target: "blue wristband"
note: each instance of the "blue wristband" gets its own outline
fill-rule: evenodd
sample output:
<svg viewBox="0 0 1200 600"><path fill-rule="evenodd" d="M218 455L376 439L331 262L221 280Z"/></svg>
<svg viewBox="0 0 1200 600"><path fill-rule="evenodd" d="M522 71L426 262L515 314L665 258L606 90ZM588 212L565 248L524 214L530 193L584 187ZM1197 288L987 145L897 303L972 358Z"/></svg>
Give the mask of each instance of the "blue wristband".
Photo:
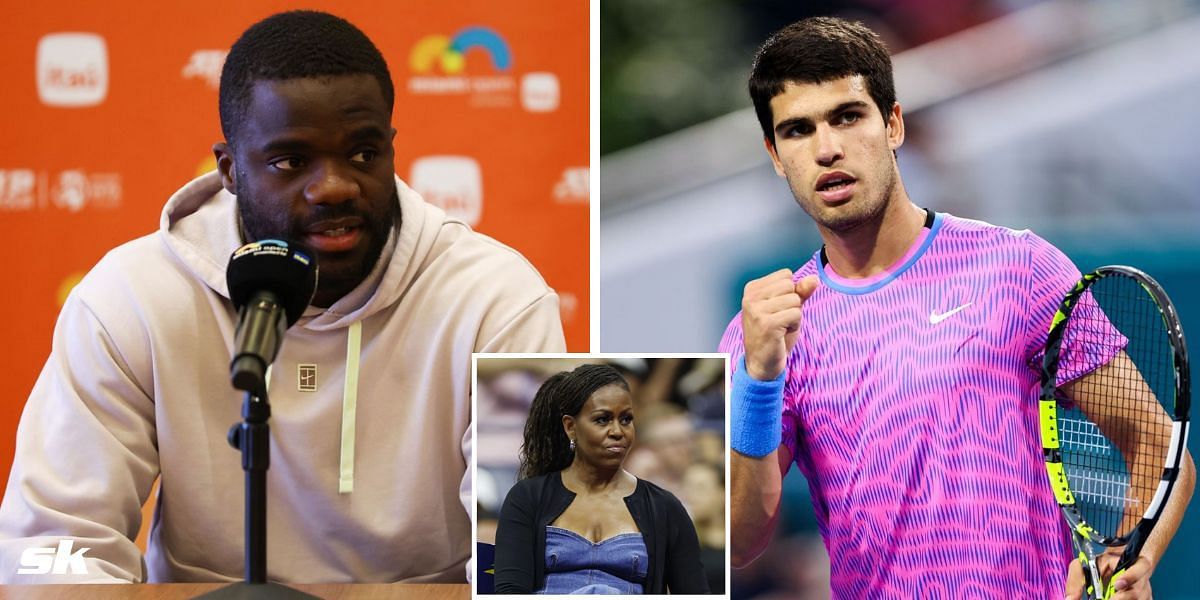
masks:
<svg viewBox="0 0 1200 600"><path fill-rule="evenodd" d="M730 439L731 448L746 456L763 457L777 449L782 440L782 412L786 370L772 381L757 381L747 372L744 355L740 360L732 377Z"/></svg>

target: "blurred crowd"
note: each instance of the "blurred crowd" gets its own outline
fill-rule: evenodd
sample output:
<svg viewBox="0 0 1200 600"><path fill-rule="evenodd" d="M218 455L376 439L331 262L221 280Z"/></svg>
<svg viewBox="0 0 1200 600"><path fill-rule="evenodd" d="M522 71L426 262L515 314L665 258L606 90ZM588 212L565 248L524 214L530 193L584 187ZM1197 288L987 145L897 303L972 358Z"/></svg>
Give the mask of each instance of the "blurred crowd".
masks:
<svg viewBox="0 0 1200 600"><path fill-rule="evenodd" d="M636 442L624 466L630 473L670 491L683 502L696 527L710 589L715 593L725 593L725 441L724 437L725 359L721 358L617 358L595 359L563 358L478 358L476 434L478 542L493 543L497 516L506 494L516 480L523 429L532 399L542 382L551 375L587 363L605 362L619 369L629 384L634 404Z"/></svg>

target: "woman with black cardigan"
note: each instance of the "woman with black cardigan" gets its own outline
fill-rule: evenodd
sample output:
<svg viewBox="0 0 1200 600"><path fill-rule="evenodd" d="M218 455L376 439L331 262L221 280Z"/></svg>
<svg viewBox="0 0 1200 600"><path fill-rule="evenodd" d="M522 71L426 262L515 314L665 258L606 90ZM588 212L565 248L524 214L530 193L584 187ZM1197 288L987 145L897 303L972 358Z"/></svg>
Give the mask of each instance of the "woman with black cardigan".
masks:
<svg viewBox="0 0 1200 600"><path fill-rule="evenodd" d="M508 493L501 510L495 549L495 593L596 594L708 594L696 531L683 506L672 494L621 469L634 441L633 408L628 385L615 369L607 365L583 365L570 372L561 372L548 379L537 391L524 432L519 481Z"/></svg>

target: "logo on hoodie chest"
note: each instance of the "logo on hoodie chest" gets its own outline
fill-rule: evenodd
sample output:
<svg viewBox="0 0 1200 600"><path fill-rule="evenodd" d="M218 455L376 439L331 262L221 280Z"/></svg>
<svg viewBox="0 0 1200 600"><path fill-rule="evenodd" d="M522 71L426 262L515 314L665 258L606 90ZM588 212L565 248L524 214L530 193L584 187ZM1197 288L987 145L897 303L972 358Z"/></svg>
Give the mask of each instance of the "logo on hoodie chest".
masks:
<svg viewBox="0 0 1200 600"><path fill-rule="evenodd" d="M301 392L315 392L317 388L317 365L313 364L297 364L297 389Z"/></svg>

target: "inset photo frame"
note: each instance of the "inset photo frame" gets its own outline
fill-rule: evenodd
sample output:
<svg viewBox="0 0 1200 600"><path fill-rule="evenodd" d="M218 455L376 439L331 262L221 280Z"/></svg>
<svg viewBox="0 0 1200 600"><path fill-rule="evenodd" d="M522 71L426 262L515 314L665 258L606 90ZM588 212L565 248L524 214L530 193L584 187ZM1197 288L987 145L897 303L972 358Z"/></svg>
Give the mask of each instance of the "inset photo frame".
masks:
<svg viewBox="0 0 1200 600"><path fill-rule="evenodd" d="M476 570L475 583L477 594L726 594L728 589L727 405L728 359L725 354L475 354L473 364Z"/></svg>

